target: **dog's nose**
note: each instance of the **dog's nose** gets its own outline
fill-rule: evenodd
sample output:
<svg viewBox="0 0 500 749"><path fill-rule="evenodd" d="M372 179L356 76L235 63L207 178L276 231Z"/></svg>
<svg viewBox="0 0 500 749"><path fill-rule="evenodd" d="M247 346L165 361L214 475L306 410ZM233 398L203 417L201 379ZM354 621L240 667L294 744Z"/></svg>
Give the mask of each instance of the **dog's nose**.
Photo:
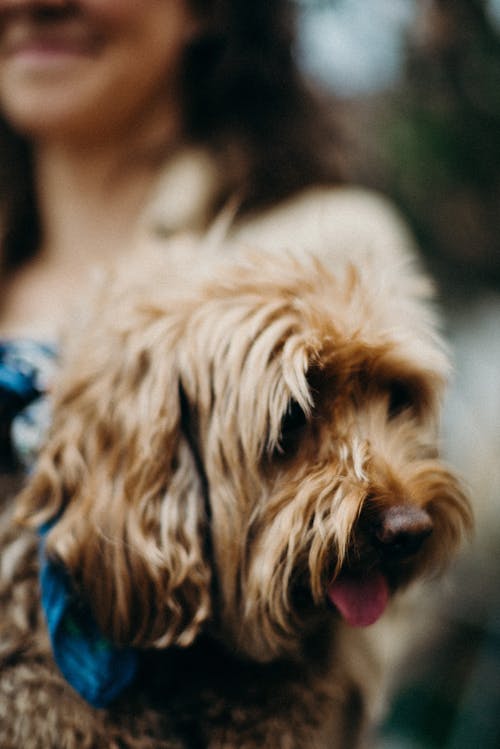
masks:
<svg viewBox="0 0 500 749"><path fill-rule="evenodd" d="M393 558L403 558L411 556L418 552L426 538L433 532L433 522L431 517L424 509L407 504L390 506L381 512L373 529L375 543L386 557Z"/></svg>

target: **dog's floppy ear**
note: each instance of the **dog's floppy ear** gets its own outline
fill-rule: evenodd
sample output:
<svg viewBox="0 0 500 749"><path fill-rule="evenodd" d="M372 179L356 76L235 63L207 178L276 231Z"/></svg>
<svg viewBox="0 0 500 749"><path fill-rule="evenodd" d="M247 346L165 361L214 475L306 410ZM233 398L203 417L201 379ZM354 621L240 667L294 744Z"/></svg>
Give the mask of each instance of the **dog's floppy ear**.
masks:
<svg viewBox="0 0 500 749"><path fill-rule="evenodd" d="M67 568L80 594L87 601L102 632L117 643L161 647L174 643L183 646L193 641L210 612L210 571L205 555L206 522L201 480L187 439L182 430L182 417L172 331L162 331L158 322L149 331L118 332L113 336L91 336L64 370L55 399L52 429L35 471L20 498L19 518L35 527L56 520L46 539L47 554Z"/></svg>

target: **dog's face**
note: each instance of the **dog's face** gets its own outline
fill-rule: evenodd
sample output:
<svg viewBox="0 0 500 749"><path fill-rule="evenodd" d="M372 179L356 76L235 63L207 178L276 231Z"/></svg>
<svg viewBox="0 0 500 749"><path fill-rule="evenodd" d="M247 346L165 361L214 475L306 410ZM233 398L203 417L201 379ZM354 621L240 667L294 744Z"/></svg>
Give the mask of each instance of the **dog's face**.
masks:
<svg viewBox="0 0 500 749"><path fill-rule="evenodd" d="M436 434L438 407L447 365L417 294L394 289L392 294L350 267L336 278L315 262L280 261L261 255L222 270L217 280L196 284L174 301L168 291L158 293L154 303L139 294L112 295L99 312L99 330L90 323L63 375L55 403L54 428L22 500L22 513L36 524L61 515L47 541L48 550L63 562L92 606L101 628L117 641L144 645L190 644L204 625L241 651L262 660L297 651L304 637L328 617L342 617L351 625L368 625L381 616L392 593L420 574L436 571L447 561L470 522L470 508L457 480L437 457Z"/></svg>

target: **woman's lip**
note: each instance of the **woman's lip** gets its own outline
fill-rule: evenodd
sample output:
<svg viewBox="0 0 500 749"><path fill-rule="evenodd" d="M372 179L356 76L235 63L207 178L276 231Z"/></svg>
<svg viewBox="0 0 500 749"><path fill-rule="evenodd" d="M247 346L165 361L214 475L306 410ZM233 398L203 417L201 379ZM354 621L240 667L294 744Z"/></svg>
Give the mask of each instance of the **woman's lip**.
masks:
<svg viewBox="0 0 500 749"><path fill-rule="evenodd" d="M2 56L5 64L23 74L43 76L65 73L75 65L79 65L92 58L95 54L92 46L86 43L79 43L67 40L36 40L32 39L11 47L8 51L3 51Z"/></svg>
<svg viewBox="0 0 500 749"><path fill-rule="evenodd" d="M18 71L33 75L59 74L68 70L68 66L80 63L92 57L90 48L85 45L79 45L64 43L32 42L18 45L7 53L3 53L3 58L6 64L12 66Z"/></svg>
<svg viewBox="0 0 500 749"><path fill-rule="evenodd" d="M3 56L27 56L39 55L43 56L68 55L81 55L88 54L97 48L98 40L96 36L78 27L38 29L15 27L5 30L0 48Z"/></svg>

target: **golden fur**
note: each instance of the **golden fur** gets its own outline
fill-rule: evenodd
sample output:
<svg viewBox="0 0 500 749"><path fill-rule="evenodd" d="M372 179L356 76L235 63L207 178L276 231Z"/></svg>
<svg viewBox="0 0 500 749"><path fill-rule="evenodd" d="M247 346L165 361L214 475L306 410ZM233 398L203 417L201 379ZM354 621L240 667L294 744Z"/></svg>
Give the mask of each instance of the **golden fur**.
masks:
<svg viewBox="0 0 500 749"><path fill-rule="evenodd" d="M215 727L199 707L191 717L210 749L236 747L330 748L355 746L370 704L364 704L378 673L352 676L365 633L349 629L327 601L328 586L342 570L382 569L394 594L414 579L442 569L471 523L469 504L457 479L438 457L438 415L448 365L429 304L427 284L411 266L392 270L346 263L332 271L317 259L244 251L230 262L225 252L205 250L203 259L187 246L181 249L191 273L172 276L167 262L153 260L143 269L104 285L65 364L55 395L53 425L35 472L21 496L19 516L34 527L60 515L47 540L48 551L68 568L82 597L89 602L102 630L117 642L147 648L181 647L186 654L207 642L218 643L226 663L240 663L239 686L248 667L278 680L285 699L256 709L250 689L237 717L230 693L224 695L227 717ZM403 554L388 554L374 543L374 529L390 508L423 510L434 530L419 548ZM294 669L293 680L279 669Z"/></svg>

